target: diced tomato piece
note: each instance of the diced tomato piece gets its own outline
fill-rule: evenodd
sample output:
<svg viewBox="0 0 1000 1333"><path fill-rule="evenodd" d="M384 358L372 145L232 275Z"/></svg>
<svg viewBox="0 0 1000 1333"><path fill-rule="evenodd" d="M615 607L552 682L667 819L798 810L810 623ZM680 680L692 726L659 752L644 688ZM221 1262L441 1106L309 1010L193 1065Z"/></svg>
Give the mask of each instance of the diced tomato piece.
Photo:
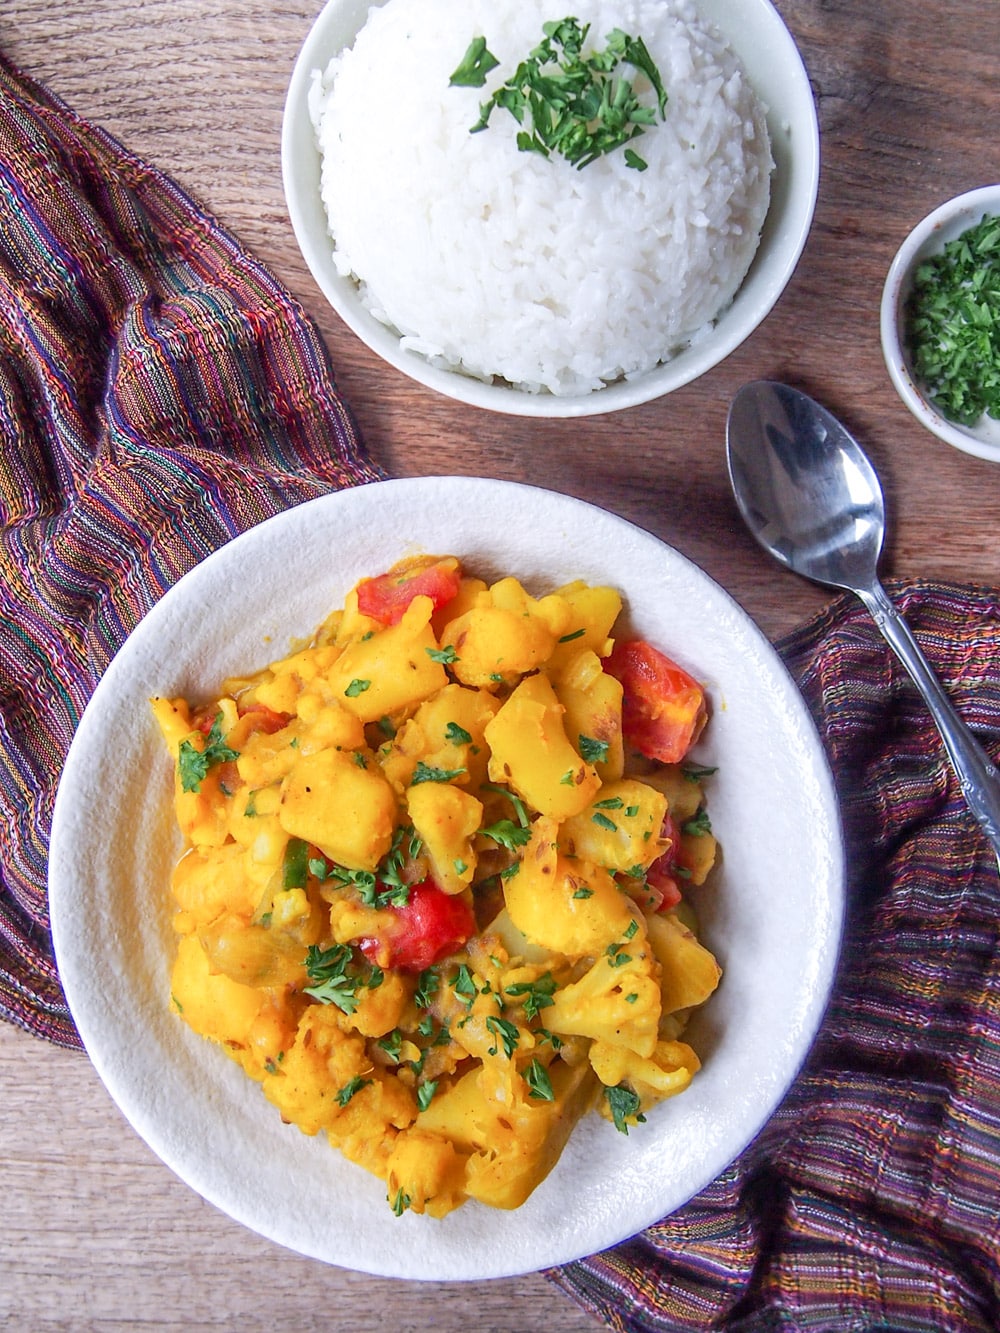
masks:
<svg viewBox="0 0 1000 1333"><path fill-rule="evenodd" d="M622 713L623 734L628 743L647 757L665 763L679 763L701 734L707 720L707 708L703 689L695 679L659 650L641 639L617 643L603 668L622 683L623 690Z"/></svg>
<svg viewBox="0 0 1000 1333"><path fill-rule="evenodd" d="M403 562L381 575L360 581L357 591L359 611L385 625L397 624L414 598L419 595L430 596L435 612L454 598L459 589L462 574L456 560L431 560L420 558L412 561Z"/></svg>
<svg viewBox="0 0 1000 1333"><path fill-rule="evenodd" d="M476 931L476 921L471 908L463 897L445 894L431 879L409 887L408 903L404 906L386 908L392 919L383 938L364 938L357 942L365 956L382 967L418 973L461 947Z"/></svg>
<svg viewBox="0 0 1000 1333"><path fill-rule="evenodd" d="M256 731L268 734L273 734L287 726L291 720L291 715L278 712L261 703L254 703L247 707L239 709L240 719L247 719L247 734Z"/></svg>
<svg viewBox="0 0 1000 1333"><path fill-rule="evenodd" d="M650 910L659 911L668 911L679 903L682 897L676 878L679 862L680 844L678 827L668 812L664 818L661 830L661 838L669 841L669 846L646 870L646 884L653 898L657 900Z"/></svg>

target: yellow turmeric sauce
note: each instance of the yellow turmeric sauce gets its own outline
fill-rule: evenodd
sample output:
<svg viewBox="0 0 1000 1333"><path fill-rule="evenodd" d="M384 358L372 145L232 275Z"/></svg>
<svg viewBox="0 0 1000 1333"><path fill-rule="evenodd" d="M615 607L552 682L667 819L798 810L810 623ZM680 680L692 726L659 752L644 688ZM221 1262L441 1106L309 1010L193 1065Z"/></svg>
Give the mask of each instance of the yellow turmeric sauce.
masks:
<svg viewBox="0 0 1000 1333"><path fill-rule="evenodd" d="M670 686L644 699L642 679L616 667L614 629L622 604L615 589L574 583L536 599L513 577L487 585L451 557L414 559L357 586L304 647L252 675L224 682L209 704L158 698L152 706L175 762L175 809L186 847L173 875L177 944L170 1003L192 1030L214 1041L254 1079L285 1120L310 1135L322 1133L349 1158L384 1180L391 1208L442 1216L471 1198L498 1208L517 1208L553 1168L577 1120L594 1108L627 1134L655 1103L683 1091L699 1068L698 1056L681 1038L691 1010L709 998L721 976L714 956L697 941L688 895L709 873L717 851L703 803L703 772L685 759L707 716L700 688L668 661ZM648 757L650 727L679 752L673 763Z"/></svg>

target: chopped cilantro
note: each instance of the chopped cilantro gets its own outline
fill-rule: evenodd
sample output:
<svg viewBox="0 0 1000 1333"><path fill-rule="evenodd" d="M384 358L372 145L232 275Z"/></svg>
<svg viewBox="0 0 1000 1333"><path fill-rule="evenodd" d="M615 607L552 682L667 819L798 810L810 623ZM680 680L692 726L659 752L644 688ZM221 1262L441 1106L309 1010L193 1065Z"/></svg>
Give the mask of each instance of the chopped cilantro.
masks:
<svg viewBox="0 0 1000 1333"><path fill-rule="evenodd" d="M446 783L467 772L465 766L450 770L428 765L418 760L410 785L413 786L428 782Z"/></svg>
<svg viewBox="0 0 1000 1333"><path fill-rule="evenodd" d="M486 129L494 108L507 109L521 127L516 136L517 148L547 156L558 154L580 169L636 138L659 117L663 119L668 98L659 72L641 37L635 38L616 28L606 36L606 49L582 54L590 26L571 17L543 24L543 39L518 65L516 71L480 108L480 118L471 128L472 134ZM482 86L488 72L496 66L496 59L487 49L484 38L476 38L456 72L460 84ZM630 80L617 71L623 62L644 73L656 93L657 109L641 103ZM625 159L628 166L643 170L647 164L633 151Z"/></svg>
<svg viewBox="0 0 1000 1333"><path fill-rule="evenodd" d="M346 1106L357 1092L369 1084L371 1080L365 1079L360 1076L355 1076L348 1083L338 1090L336 1097L338 1104L342 1107Z"/></svg>
<svg viewBox="0 0 1000 1333"><path fill-rule="evenodd" d="M944 245L942 252L927 258L916 267L912 291L904 313L904 336L911 355L914 373L938 408L949 420L973 426L984 414L1000 420L1000 216L986 215L975 225Z"/></svg>
<svg viewBox="0 0 1000 1333"><path fill-rule="evenodd" d="M578 747L581 758L590 763L597 763L606 762L610 743L580 734L578 738Z"/></svg>
<svg viewBox="0 0 1000 1333"><path fill-rule="evenodd" d="M547 1101L554 1101L554 1093L548 1072L544 1065L535 1057L525 1071L524 1078L529 1088L531 1098Z"/></svg>
<svg viewBox="0 0 1000 1333"><path fill-rule="evenodd" d="M497 1055L500 1043L502 1043L506 1057L511 1058L517 1048L520 1036L518 1026L509 1020L492 1016L486 1018L486 1027L498 1040L488 1050L488 1054Z"/></svg>
<svg viewBox="0 0 1000 1333"><path fill-rule="evenodd" d="M463 963L458 968L456 974L451 983L454 991L469 1008L477 995L477 988L467 965Z"/></svg>
<svg viewBox="0 0 1000 1333"><path fill-rule="evenodd" d="M498 65L498 61L487 48L486 39L478 35L471 42L460 64L452 74L449 81L451 86L483 87L488 73Z"/></svg>
<svg viewBox="0 0 1000 1333"><path fill-rule="evenodd" d="M681 827L682 833L693 836L700 836L711 832L711 822L707 811L703 806L692 818L684 822Z"/></svg>
<svg viewBox="0 0 1000 1333"><path fill-rule="evenodd" d="M306 958L307 975L313 984L304 988L305 993L322 1003L335 1005L348 1015L355 1013L359 1002L356 994L359 984L358 976L347 970L354 959L354 951L350 945L337 944L325 949L315 945L308 947Z"/></svg>
<svg viewBox="0 0 1000 1333"><path fill-rule="evenodd" d="M198 793L210 768L222 763L234 761L239 757L238 752L224 743L222 731L223 716L221 711L216 714L203 746L200 750L189 740L185 739L180 744L178 752L178 769L183 792Z"/></svg>
<svg viewBox="0 0 1000 1333"><path fill-rule="evenodd" d="M420 1111L425 1111L430 1104L437 1089L438 1081L425 1081L417 1088L417 1103Z"/></svg>
<svg viewBox="0 0 1000 1333"><path fill-rule="evenodd" d="M508 819L503 819L481 829L480 833L508 850L513 851L527 844L530 839L531 833L530 828L521 826Z"/></svg>
<svg viewBox="0 0 1000 1333"><path fill-rule="evenodd" d="M610 1109L615 1127L621 1133L628 1134L628 1122L645 1123L645 1116L640 1113L640 1097L624 1083L605 1088L604 1093Z"/></svg>
<svg viewBox="0 0 1000 1333"><path fill-rule="evenodd" d="M419 974L417 985L414 995L414 1003L418 1008L425 1009L429 1008L440 987L440 976L435 970L428 968Z"/></svg>
<svg viewBox="0 0 1000 1333"><path fill-rule="evenodd" d="M505 994L516 999L522 999L525 1018L530 1021L536 1017L541 1010L553 1004L552 996L558 986L551 972L547 972L532 982L519 982L505 988Z"/></svg>
<svg viewBox="0 0 1000 1333"><path fill-rule="evenodd" d="M402 1043L402 1034L397 1027L384 1036L378 1039L376 1044L382 1049L394 1064L398 1064L400 1059Z"/></svg>

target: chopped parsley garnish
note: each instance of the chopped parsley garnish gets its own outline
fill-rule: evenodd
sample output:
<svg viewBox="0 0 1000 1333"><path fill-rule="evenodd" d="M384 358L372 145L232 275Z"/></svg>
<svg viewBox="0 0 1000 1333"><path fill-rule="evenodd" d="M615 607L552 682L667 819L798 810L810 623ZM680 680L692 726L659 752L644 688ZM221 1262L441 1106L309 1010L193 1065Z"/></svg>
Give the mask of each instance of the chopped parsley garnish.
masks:
<svg viewBox="0 0 1000 1333"><path fill-rule="evenodd" d="M189 740L185 739L180 744L178 752L178 769L183 791L198 793L210 768L226 762L235 761L239 753L224 743L222 729L223 717L221 710L216 716L206 737L201 751Z"/></svg>
<svg viewBox="0 0 1000 1333"><path fill-rule="evenodd" d="M507 798L513 805L518 822L523 827L528 827L529 821L524 803L517 795L506 788L492 783L485 783L483 788L497 793Z"/></svg>
<svg viewBox="0 0 1000 1333"><path fill-rule="evenodd" d="M402 1034L398 1028L376 1040L377 1044L386 1054L394 1064L398 1064L401 1056L402 1040Z"/></svg>
<svg viewBox="0 0 1000 1333"><path fill-rule="evenodd" d="M591 817L593 823L606 830L614 832L617 831L617 825L606 815L599 811L595 811Z"/></svg>
<svg viewBox="0 0 1000 1333"><path fill-rule="evenodd" d="M419 1110L423 1111L427 1109L431 1102L437 1089L438 1081L425 1081L417 1088L417 1102Z"/></svg>
<svg viewBox="0 0 1000 1333"><path fill-rule="evenodd" d="M359 1075L354 1077L336 1093L336 1097L338 1104L342 1107L346 1106L357 1092L362 1088L368 1085L372 1081L363 1078Z"/></svg>
<svg viewBox="0 0 1000 1333"><path fill-rule="evenodd" d="M461 63L451 76L449 82L451 86L482 87L489 72L498 66L499 62L488 50L485 38L478 35L470 44Z"/></svg>
<svg viewBox="0 0 1000 1333"><path fill-rule="evenodd" d="M457 996L470 1008L477 994L477 988L467 965L463 963L459 967L451 984Z"/></svg>
<svg viewBox="0 0 1000 1333"><path fill-rule="evenodd" d="M348 685L344 691L345 696L353 698L365 693L371 686L371 681L366 679L354 678Z"/></svg>
<svg viewBox="0 0 1000 1333"><path fill-rule="evenodd" d="M446 783L467 772L465 766L450 770L428 765L422 761L418 761L416 765L410 785L413 786L428 782Z"/></svg>
<svg viewBox="0 0 1000 1333"><path fill-rule="evenodd" d="M578 747L581 758L590 763L597 763L604 762L608 759L609 743L581 734L578 739Z"/></svg>
<svg viewBox="0 0 1000 1333"><path fill-rule="evenodd" d="M336 944L326 949L313 945L308 948L306 958L306 971L312 984L304 988L305 993L322 1003L335 1005L348 1015L354 1014L359 1002L356 993L360 984L358 975L348 970L354 959L354 952L351 946L346 944Z"/></svg>
<svg viewBox="0 0 1000 1333"><path fill-rule="evenodd" d="M708 766L682 765L682 774L686 780L696 783L700 782L704 779L713 775L718 771L716 766Z"/></svg>
<svg viewBox="0 0 1000 1333"><path fill-rule="evenodd" d="M481 829L481 833L509 851L513 851L527 844L531 836L531 830L508 819L504 819Z"/></svg>
<svg viewBox="0 0 1000 1333"><path fill-rule="evenodd" d="M554 1094L547 1068L535 1057L524 1072L524 1077L532 1098L547 1101L554 1101Z"/></svg>
<svg viewBox="0 0 1000 1333"><path fill-rule="evenodd" d="M440 986L440 976L434 969L427 969L419 974L416 990L413 997L415 1005L419 1008L425 1009L429 1008Z"/></svg>
<svg viewBox="0 0 1000 1333"><path fill-rule="evenodd" d="M561 644L571 642L583 636L586 632L585 628L581 628L566 634L559 638L558 643Z"/></svg>
<svg viewBox="0 0 1000 1333"><path fill-rule="evenodd" d="M558 986L551 972L547 972L532 982L519 982L505 988L505 994L516 999L523 999L523 1009L526 1020L530 1021L536 1017L541 1010L553 1004L552 996Z"/></svg>
<svg viewBox="0 0 1000 1333"><path fill-rule="evenodd" d="M398 1217L402 1215L411 1205L411 1199L409 1195L405 1193L403 1189L399 1188L396 1192L395 1196L390 1200L390 1205L394 1214Z"/></svg>
<svg viewBox="0 0 1000 1333"><path fill-rule="evenodd" d="M509 1020L492 1016L486 1018L486 1027L498 1040L492 1047L488 1048L488 1054L497 1055L500 1043L502 1043L505 1055L508 1059L512 1057L518 1045L519 1039L519 1031L516 1024Z"/></svg>
<svg viewBox="0 0 1000 1333"><path fill-rule="evenodd" d="M473 741L470 733L458 724L452 721L447 724L445 731L445 739L453 745L469 744Z"/></svg>
<svg viewBox="0 0 1000 1333"><path fill-rule="evenodd" d="M435 662L445 665L449 665L454 663L460 659L456 650L453 646L449 645L442 649L432 648L426 648L427 655Z"/></svg>
<svg viewBox="0 0 1000 1333"><path fill-rule="evenodd" d="M621 1133L628 1134L628 1122L645 1123L645 1117L640 1111L640 1097L623 1083L616 1086L605 1088L604 1092L610 1109L615 1127Z"/></svg>
<svg viewBox="0 0 1000 1333"><path fill-rule="evenodd" d="M681 827L682 833L693 836L701 836L711 832L711 822L707 811L703 806L692 818L684 822Z"/></svg>
<svg viewBox="0 0 1000 1333"><path fill-rule="evenodd" d="M543 24L543 40L519 63L513 75L480 106L480 119L469 129L473 134L486 129L495 108L507 110L518 123L517 148L544 156L559 155L579 169L629 143L666 114L667 95L659 72L641 37L632 37L617 28L607 35L605 49L582 53L590 25L581 25L575 17ZM476 37L450 82L483 87L486 74L499 64L482 37ZM618 70L625 63L644 75L656 94L656 107L642 104L632 82ZM627 166L643 171L648 164L631 149L625 157Z"/></svg>
<svg viewBox="0 0 1000 1333"><path fill-rule="evenodd" d="M572 898L578 900L585 900L591 898L594 894L594 889L585 886L581 886L574 891Z"/></svg>
<svg viewBox="0 0 1000 1333"><path fill-rule="evenodd" d="M911 355L914 373L936 406L949 419L963 425L974 425L984 414L1000 420L1000 216L984 215L978 223L944 245L943 251L918 264L904 314L904 337Z"/></svg>

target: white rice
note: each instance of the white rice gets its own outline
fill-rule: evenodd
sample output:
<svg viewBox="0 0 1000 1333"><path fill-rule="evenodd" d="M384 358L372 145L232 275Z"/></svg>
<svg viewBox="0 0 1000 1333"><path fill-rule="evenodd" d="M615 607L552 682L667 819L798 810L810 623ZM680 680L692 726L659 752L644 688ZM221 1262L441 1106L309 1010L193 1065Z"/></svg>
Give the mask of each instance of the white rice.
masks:
<svg viewBox="0 0 1000 1333"><path fill-rule="evenodd" d="M753 260L768 205L772 165L765 115L732 49L687 0L581 0L567 9L590 28L587 47L603 48L612 28L643 38L661 74L669 98L665 122L658 121L631 145L649 165L644 172L627 166L621 148L580 170L562 158L517 150L515 118L495 108L487 130L470 135L481 105L542 38L542 23L564 16L547 0L390 0L371 11L353 46L314 75L310 107L322 158L322 190L338 271L355 277L367 308L430 362L487 380L499 377L522 390L579 396L668 360L697 337L730 304ZM449 87L450 76L477 35L501 61L481 89ZM646 103L655 106L655 95L631 67L623 67Z"/></svg>

